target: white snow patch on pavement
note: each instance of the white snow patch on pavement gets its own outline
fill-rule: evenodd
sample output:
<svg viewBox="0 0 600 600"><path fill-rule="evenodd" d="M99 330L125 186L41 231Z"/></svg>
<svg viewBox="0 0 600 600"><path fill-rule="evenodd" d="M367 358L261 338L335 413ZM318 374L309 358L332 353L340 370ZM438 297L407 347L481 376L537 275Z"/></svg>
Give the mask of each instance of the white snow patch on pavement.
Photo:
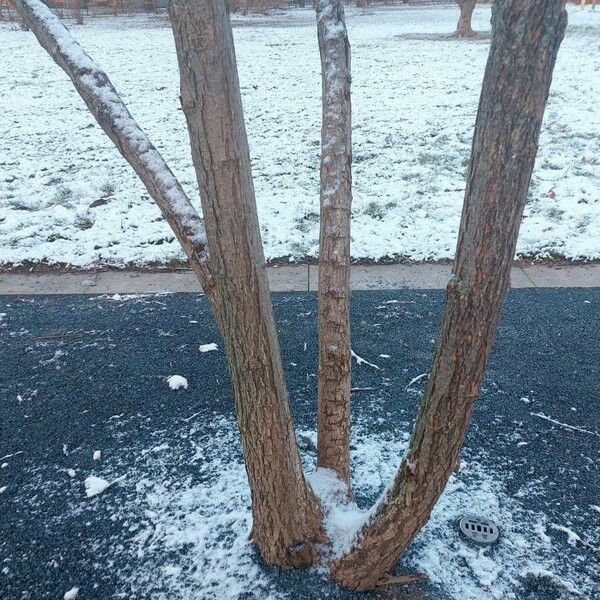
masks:
<svg viewBox="0 0 600 600"><path fill-rule="evenodd" d="M112 486L116 482L110 482L106 480L96 476L90 476L85 479L84 484L85 492L87 497L90 498L94 497L102 493Z"/></svg>
<svg viewBox="0 0 600 600"><path fill-rule="evenodd" d="M218 350L218 347L216 343L207 343L209 344L204 344L199 346L199 350L201 353L205 353Z"/></svg>
<svg viewBox="0 0 600 600"><path fill-rule="evenodd" d="M572 546L575 546L582 541L581 537L571 529L567 527L562 525L553 524L549 525L552 529L563 532L567 535L567 543Z"/></svg>
<svg viewBox="0 0 600 600"><path fill-rule="evenodd" d="M167 378L167 382L171 390L177 390L181 389L188 390L188 381L185 377L178 375L172 375Z"/></svg>
<svg viewBox="0 0 600 600"><path fill-rule="evenodd" d="M66 592L63 597L64 600L75 600L77 597L79 593L79 587L73 587L73 588Z"/></svg>
<svg viewBox="0 0 600 600"><path fill-rule="evenodd" d="M419 260L452 258L455 247L476 110L489 42L416 39L410 34L448 34L456 27L457 7L451 4L440 6L375 7L365 11L347 7L347 17L353 69L353 257L369 259L398 256ZM96 124L63 72L51 60L29 33L0 22L0 46L9 60L0 61L0 96L3 118L0 122L0 264L35 262L66 263L76 266L162 264L184 258L180 246L129 166ZM266 259L315 257L318 251L318 197L321 80L313 10L300 10L246 19L234 32ZM594 52L600 32L600 13L569 6L569 26L558 57L540 140L540 148L516 252L544 256L557 253L571 259L600 257L600 111L595 98L600 53ZM90 19L72 30L80 43L108 74L142 128L148 133L192 200L198 196L178 95L179 89L173 38L165 15ZM476 30L489 30L490 7L478 4L473 18Z"/></svg>

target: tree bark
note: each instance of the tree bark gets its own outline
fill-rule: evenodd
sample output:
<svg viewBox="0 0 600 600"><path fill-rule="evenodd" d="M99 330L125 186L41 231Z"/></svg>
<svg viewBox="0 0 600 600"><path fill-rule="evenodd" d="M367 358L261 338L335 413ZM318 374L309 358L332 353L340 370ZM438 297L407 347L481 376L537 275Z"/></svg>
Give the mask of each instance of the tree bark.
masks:
<svg viewBox="0 0 600 600"><path fill-rule="evenodd" d="M70 78L76 89L99 124L137 174L158 206L184 250L207 296L214 297L214 288L208 266L206 247L206 235L203 222L179 183L159 153L132 117L105 73L99 68L83 50L56 16L39 0L11 0L26 26L30 27L41 45Z"/></svg>
<svg viewBox="0 0 600 600"><path fill-rule="evenodd" d="M472 409L478 394L504 298L509 285L510 268L515 252L517 237L537 149L538 138L556 56L566 25L565 0L495 0L492 16L493 36L484 78L473 142L468 180L453 274L447 288L447 301L429 381L406 455L392 485L377 505L371 518L362 529L352 550L332 565L332 574L342 585L359 590L370 589L382 583L402 553L429 518L431 511L457 464Z"/></svg>
<svg viewBox="0 0 600 600"><path fill-rule="evenodd" d="M243 116L233 39L227 6L225 0L177 0L169 4L181 79L181 99L192 147L192 156L199 184L210 252L210 266L221 303L218 309L233 388L237 415L252 498L253 538L266 562L286 568L309 566L317 556L315 544L324 540L319 504L303 475L289 407L267 279L254 193L248 145Z"/></svg>
<svg viewBox="0 0 600 600"><path fill-rule="evenodd" d="M475 33L472 28L472 16L476 2L476 0L457 0L460 10L460 14L455 35L458 37L474 37Z"/></svg>
<svg viewBox="0 0 600 600"><path fill-rule="evenodd" d="M322 71L322 114L320 216L319 289L318 329L319 333L318 449L317 466L334 470L350 489L350 463L349 459L351 364L349 304L350 294L350 231L352 188L351 167L352 155L351 140L350 53L342 0L317 0L316 8L318 37Z"/></svg>

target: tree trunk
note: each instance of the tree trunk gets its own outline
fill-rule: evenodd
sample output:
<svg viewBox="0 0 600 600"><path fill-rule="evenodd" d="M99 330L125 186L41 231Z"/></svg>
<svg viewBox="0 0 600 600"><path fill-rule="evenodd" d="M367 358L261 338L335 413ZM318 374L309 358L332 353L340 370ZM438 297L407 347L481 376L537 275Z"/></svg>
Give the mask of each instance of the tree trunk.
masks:
<svg viewBox="0 0 600 600"><path fill-rule="evenodd" d="M322 70L322 114L320 218L319 299L318 330L319 334L318 451L317 466L333 469L345 483L350 487L349 441L350 431L350 366L351 362L349 306L350 292L350 229L352 192L351 165L352 156L351 141L350 54L342 0L318 0L316 5L318 37Z"/></svg>
<svg viewBox="0 0 600 600"><path fill-rule="evenodd" d="M460 10L460 14L455 35L458 37L471 37L475 36L475 32L473 31L471 23L472 21L472 16L476 2L476 0L457 0Z"/></svg>
<svg viewBox="0 0 600 600"><path fill-rule="evenodd" d="M319 505L303 475L287 397L262 248L229 14L225 0L177 0L169 5L181 79L181 99L192 147L192 156L199 184L210 252L210 266L221 303L218 310L234 393L235 403L252 497L253 537L267 563L286 568L309 566L316 557L315 543L324 540Z"/></svg>
<svg viewBox="0 0 600 600"><path fill-rule="evenodd" d="M368 0L356 0L356 7L359 8L364 8L368 7Z"/></svg>
<svg viewBox="0 0 600 600"><path fill-rule="evenodd" d="M73 16L77 24L81 25L83 23L82 0L73 0Z"/></svg>
<svg viewBox="0 0 600 600"><path fill-rule="evenodd" d="M198 277L207 296L214 298L212 280L208 267L204 224L180 185L160 154L134 120L107 76L83 50L56 16L39 0L13 0L13 4L25 25L30 26L41 45L70 78L92 114L122 155L134 169L161 211L187 255L191 266Z"/></svg>
<svg viewBox="0 0 600 600"><path fill-rule="evenodd" d="M362 530L353 549L332 565L332 574L342 585L359 590L370 589L382 583L402 553L429 518L432 509L459 460L459 455L473 406L477 397L506 291L520 223L536 154L538 138L556 56L566 25L565 0L495 0L492 16L493 37L482 89L472 149L470 168L453 273L447 291L447 303L429 381L407 452L393 483Z"/></svg>

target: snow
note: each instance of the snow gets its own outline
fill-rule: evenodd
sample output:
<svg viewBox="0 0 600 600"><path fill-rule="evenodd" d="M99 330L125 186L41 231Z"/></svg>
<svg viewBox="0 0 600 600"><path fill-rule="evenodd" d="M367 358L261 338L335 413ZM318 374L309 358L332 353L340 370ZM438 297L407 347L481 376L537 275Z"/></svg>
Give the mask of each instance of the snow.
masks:
<svg viewBox="0 0 600 600"><path fill-rule="evenodd" d="M464 188L464 179L488 42L427 39L453 30L458 15L455 5L346 10L352 54L354 173L352 256L375 260L396 255L416 260L452 258L454 250ZM32 35L0 22L0 46L11 60L0 61L0 99L4 116L0 124L0 264L32 262L66 262L83 268L100 265L165 264L184 256L143 186L97 125L64 74L38 46ZM300 10L249 18L234 30L266 259L315 257L318 247L318 200L321 83L314 10ZM600 13L569 6L569 27L560 51L540 141L540 149L517 252L532 256L563 255L571 259L600 257L600 110L594 101L600 54L594 51L600 31ZM166 16L91 19L73 31L84 47L107 72L134 116L164 157L197 208L199 204L183 115L179 109L176 58ZM489 7L481 5L475 10L475 28L489 29Z"/></svg>
<svg viewBox="0 0 600 600"><path fill-rule="evenodd" d="M332 543L329 554L329 558L340 556L350 547L356 532L365 521L365 511L359 509L355 502L348 499L348 490L345 484L337 476L333 470L325 468L318 468L307 474L307 479L315 493L321 501L324 513L324 523L327 534Z"/></svg>
<svg viewBox="0 0 600 600"><path fill-rule="evenodd" d="M575 546L582 541L580 536L570 529L562 525L551 524L551 528L555 530L560 531L567 534L567 543L572 546Z"/></svg>
<svg viewBox="0 0 600 600"><path fill-rule="evenodd" d="M414 384L418 382L425 377L428 377L429 373L426 372L416 376L410 380L405 389L407 390Z"/></svg>
<svg viewBox="0 0 600 600"><path fill-rule="evenodd" d="M177 225L186 229L192 242L206 244L206 237L203 224L178 182L146 135L140 128L129 112L103 71L94 63L68 31L60 19L40 0L23 0L29 7L34 18L43 26L44 30L53 41L52 50L54 55L63 66L68 63L69 70L76 74L82 92L94 99L92 103L109 127L111 135L118 139L118 144L124 151L128 150L139 168L143 171L151 188L159 189L162 202L166 204L166 208L177 221Z"/></svg>
<svg viewBox="0 0 600 600"><path fill-rule="evenodd" d="M240 459L239 438L235 419L215 414L201 423L181 428L182 442L170 445L169 453L135 452L141 463L129 467L132 482L123 497L109 507L119 521L137 523L129 542L118 536L107 551L117 561L133 565L133 571L127 575L132 587L131 597L151 597L156 599L216 597L226 599L249 597L276 600L296 598L296 583L290 585L260 566L248 537L251 526L250 498L244 466ZM453 600L500 600L520 598L515 591L524 577L543 577L554 585L578 593L589 592L591 583L581 574L571 546L561 547L544 532L552 526L545 514L530 511L506 489L503 475L483 468L478 461L469 457L457 474L453 475L433 514L403 560L409 570L423 572ZM366 430L360 420L353 423L352 445L353 490L358 498L373 497L382 491L391 480L408 442L408 434L402 429L382 434ZM341 553L352 541L354 535L370 511L368 507L347 500L345 485L330 470L315 468L314 444L302 444L302 455L308 481L323 502L326 528L333 545L323 551L327 560ZM473 547L459 535L457 523L464 514L476 514L494 520L501 528L500 540L494 547ZM321 597L336 597L335 588L327 588L325 565L319 565L307 576L322 592ZM298 438L317 439L314 430L297 431ZM172 469L173 463L190 465L189 475Z"/></svg>
<svg viewBox="0 0 600 600"><path fill-rule="evenodd" d="M7 487L8 486L3 486L1 487L0 488L0 494L2 494L6 491Z"/></svg>
<svg viewBox="0 0 600 600"><path fill-rule="evenodd" d="M106 480L99 477L94 476L90 476L85 479L84 484L86 495L89 499L102 493L109 488L113 484Z"/></svg>
<svg viewBox="0 0 600 600"><path fill-rule="evenodd" d="M188 382L186 378L182 376L178 375L173 375L167 378L167 382L171 390L177 390L181 389L188 390Z"/></svg>
<svg viewBox="0 0 600 600"><path fill-rule="evenodd" d="M73 587L73 588L66 592L63 596L64 600L75 600L77 597L79 593L79 587Z"/></svg>
<svg viewBox="0 0 600 600"><path fill-rule="evenodd" d="M93 452L93 460L96 461L100 461L101 459L101 451L97 450Z"/></svg>
<svg viewBox="0 0 600 600"><path fill-rule="evenodd" d="M369 366L377 370L382 370L379 366L375 364L370 362L358 355L351 349L351 357L354 358L359 366L364 364L365 365Z"/></svg>
<svg viewBox="0 0 600 600"><path fill-rule="evenodd" d="M209 344L204 344L199 346L199 350L201 353L205 353L218 350L218 347L216 343L207 343Z"/></svg>
<svg viewBox="0 0 600 600"><path fill-rule="evenodd" d="M530 412L530 415L537 417L552 423L561 427L568 430L579 432L595 436L600 438L600 433L596 431L589 430L581 427L567 424L554 419L549 416L542 413L536 413Z"/></svg>

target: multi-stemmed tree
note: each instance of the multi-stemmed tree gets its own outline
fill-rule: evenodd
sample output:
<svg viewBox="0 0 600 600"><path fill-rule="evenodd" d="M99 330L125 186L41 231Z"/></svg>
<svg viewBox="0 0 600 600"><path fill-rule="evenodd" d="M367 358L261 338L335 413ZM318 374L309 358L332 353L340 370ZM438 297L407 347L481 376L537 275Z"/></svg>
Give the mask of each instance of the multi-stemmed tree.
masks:
<svg viewBox="0 0 600 600"><path fill-rule="evenodd" d="M161 156L131 116L105 73L93 62L41 0L11 0L41 44L69 77L102 128L138 174L181 244L211 304L224 341L252 500L253 528L251 536L267 563L285 568L305 568L326 556L327 534L323 524L323 507L303 474L287 396L260 235L231 26L226 0L173 0L169 8L180 70L182 107L185 114L202 205L202 219ZM426 521L456 465L490 351L505 294L537 148L537 143L556 56L566 25L564 0L495 0L492 12L493 35L477 115L458 243L443 320L427 386L408 449L396 475L345 553L330 562L332 576L345 587L362 590L411 579L393 577L394 565ZM341 0L316 0L317 30L322 68L323 107L320 205L318 464L337 474L351 498L349 450L350 422L350 366L349 295L351 184L350 55Z"/></svg>

